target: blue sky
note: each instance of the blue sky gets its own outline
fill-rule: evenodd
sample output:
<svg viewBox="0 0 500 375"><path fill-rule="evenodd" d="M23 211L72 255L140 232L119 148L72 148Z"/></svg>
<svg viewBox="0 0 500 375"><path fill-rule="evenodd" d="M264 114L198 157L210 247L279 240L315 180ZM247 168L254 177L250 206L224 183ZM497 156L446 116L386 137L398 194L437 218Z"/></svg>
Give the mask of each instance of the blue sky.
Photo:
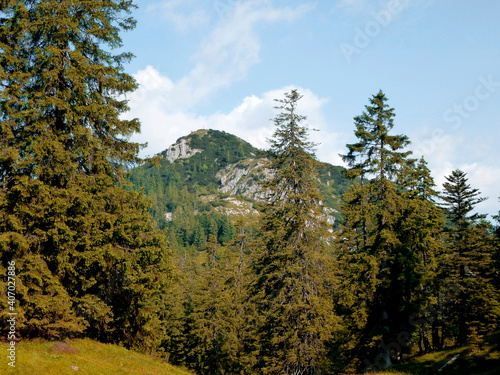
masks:
<svg viewBox="0 0 500 375"><path fill-rule="evenodd" d="M222 130L238 135L257 147L267 148L266 140L273 132L274 100L295 87L305 96L299 103L299 112L308 116L308 125L321 131L312 133L312 139L320 144L317 151L318 159L338 165L342 163L338 154L346 152L345 144L355 142L353 117L361 114L370 97L382 89L396 113L394 133L409 135L415 156L426 158L439 187L454 168L467 171L472 186L480 189L489 199L478 207L481 212L492 214L500 211L500 143L500 2L496 0L348 0L326 1L268 0L140 0L134 15L138 22L137 29L123 34L124 49L137 56L125 69L138 80L140 88L129 97L131 110L126 117L138 117L142 123L142 132L131 139L150 144L141 155L151 155L163 151L178 138L202 127Z"/></svg>

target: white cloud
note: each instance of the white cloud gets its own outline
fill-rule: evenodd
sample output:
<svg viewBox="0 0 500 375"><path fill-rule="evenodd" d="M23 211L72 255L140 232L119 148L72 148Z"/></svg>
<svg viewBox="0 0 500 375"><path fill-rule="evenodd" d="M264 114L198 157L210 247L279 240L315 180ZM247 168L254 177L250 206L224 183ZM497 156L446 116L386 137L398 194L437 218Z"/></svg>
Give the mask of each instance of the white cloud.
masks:
<svg viewBox="0 0 500 375"><path fill-rule="evenodd" d="M443 185L446 181L446 176L450 176L454 170L459 169L467 173L468 182L472 188L478 188L483 197L490 197L486 201L478 205L476 211L480 213L497 214L500 208L498 201L500 194L500 167L486 158L477 150L481 150L484 145L484 139L467 137L465 133L437 128L423 127L417 134L412 136L412 148L415 157L424 156L428 163L439 191L443 191ZM480 161L472 163L463 162L472 158ZM474 150L476 150L474 158Z"/></svg>
<svg viewBox="0 0 500 375"><path fill-rule="evenodd" d="M213 94L239 80L243 79L250 68L259 62L260 41L255 31L255 26L260 22L291 21L296 19L312 9L315 5L307 4L296 7L273 8L267 0L250 0L237 3L231 13L222 19L214 29L202 42L198 50L193 56L194 66L185 76L176 82L159 72L153 66L148 66L134 75L139 85L139 89L129 97L131 110L127 117L138 117L143 122L143 135L138 137L142 142L149 141L151 145L163 137L150 138L150 134L157 135L158 126L179 127L178 123L189 124L198 128L205 124L210 120L194 115L193 110L199 103L209 99ZM169 0L151 7L150 10L157 8L165 11L169 17L180 4L180 0ZM154 153L162 150L150 148ZM252 107L251 103L243 104Z"/></svg>
<svg viewBox="0 0 500 375"><path fill-rule="evenodd" d="M139 118L142 125L141 133L134 136L131 140L143 143L147 142L149 146L142 152L143 156L159 153L175 142L177 138L186 135L190 132L201 128L222 130L236 135L247 141L256 147L264 149L268 147L267 140L274 132L274 125L272 120L278 112L274 108L278 103L273 100L283 98L284 93L296 88L304 96L299 103L299 112L308 117L307 122L311 128L319 129L321 132L311 132L311 140L321 144L318 150L319 159L327 161L335 161L338 153L343 148L333 135L329 135L327 131L327 123L323 115L322 110L328 99L318 97L312 91L298 87L290 86L266 92L259 96L253 95L244 98L239 105L227 113L217 112L206 116L202 116L185 109L174 108L167 103L168 93L172 91L174 86L170 80L149 65L146 69L140 71L134 76L140 86L139 90L131 96L129 101L131 109L125 117L130 118Z"/></svg>
<svg viewBox="0 0 500 375"><path fill-rule="evenodd" d="M168 77L161 75L153 66L147 66L146 68L137 72L134 77L139 85L139 88L128 97L130 107L132 111L136 111L143 112L145 107L151 104L153 98L153 102L159 102L163 105L167 104L166 96L173 90L174 86L173 82Z"/></svg>
<svg viewBox="0 0 500 375"><path fill-rule="evenodd" d="M200 103L210 99L212 95L236 82L245 78L249 69L260 61L259 55L261 43L255 29L257 24L264 22L293 21L314 8L314 4L305 4L295 7L274 8L265 0L250 0L237 3L227 17L221 18L216 26L212 31L201 43L197 52L191 57L194 64L192 69L176 82L172 82L167 76L160 77L152 67L147 67L136 74L136 78L141 86L137 93L131 97L131 101L142 101L146 91L152 93L151 86L157 87L156 95L160 95L163 99L163 104L173 110L185 111L195 107ZM181 4L181 0L169 0L149 7L150 11L161 9L166 17L176 22L188 24L198 18L193 16L186 20L174 10Z"/></svg>
<svg viewBox="0 0 500 375"><path fill-rule="evenodd" d="M451 161L460 148L459 146L464 142L463 133L450 132L442 128L423 126L418 133L411 136L412 145L409 147L413 152L413 156L417 158L424 156L427 161L432 162L435 166L440 167L444 166L450 159Z"/></svg>
<svg viewBox="0 0 500 375"><path fill-rule="evenodd" d="M260 22L291 21L301 16L306 12L312 9L313 5L303 5L296 8L285 7L281 9L271 8L268 1L258 0L252 0L237 4L229 16L221 19L217 27L203 41L197 53L193 56L194 68L176 84L175 93L171 98L178 106L191 107L209 97L220 89L227 87L234 82L244 79L249 69L260 61L259 56L261 44L254 27Z"/></svg>
<svg viewBox="0 0 500 375"><path fill-rule="evenodd" d="M193 4L193 0L168 0L158 3L147 6L147 12L157 12L166 19L173 23L176 28L180 31L185 32L190 29L202 26L208 23L209 17L207 13L198 7L194 6L188 6ZM191 9L195 8L190 12L185 11L183 12L179 9L183 6L186 7L186 5Z"/></svg>
<svg viewBox="0 0 500 375"><path fill-rule="evenodd" d="M284 93L296 88L304 97L298 102L298 109L300 113L308 117L307 121L311 128L326 129L326 122L322 113L323 106L327 103L327 99L320 98L311 91L303 88L292 86L288 86L280 89L272 90L264 93L259 97L254 95L245 98L242 103L227 114L216 114L209 117L208 125L214 129L223 130L239 136L249 142L256 147L264 149L268 147L267 139L271 137L274 132L274 124L272 120L279 111L273 108L279 104L274 99L283 99ZM311 139L316 142L318 138L315 132L311 132Z"/></svg>

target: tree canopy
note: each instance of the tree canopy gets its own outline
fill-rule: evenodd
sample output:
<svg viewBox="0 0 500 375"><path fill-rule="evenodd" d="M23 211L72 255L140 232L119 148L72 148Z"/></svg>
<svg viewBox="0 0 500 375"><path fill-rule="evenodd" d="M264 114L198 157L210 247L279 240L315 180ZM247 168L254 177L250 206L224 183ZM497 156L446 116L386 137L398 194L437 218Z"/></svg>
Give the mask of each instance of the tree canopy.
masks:
<svg viewBox="0 0 500 375"><path fill-rule="evenodd" d="M253 265L256 280L252 288L255 294L258 314L262 316L257 331L259 353L257 367L259 372L270 374L316 374L324 363L325 344L332 334L334 320L331 297L327 292L327 287L331 281L327 269L325 225L315 166L317 162L312 150L313 144L308 141L308 127L302 123L306 118L296 112L301 95L293 89L278 101L280 113L274 119L276 129L271 141L271 169L275 176L264 184L269 199L264 210L262 221L262 246Z"/></svg>
<svg viewBox="0 0 500 375"><path fill-rule="evenodd" d="M164 235L155 230L147 212L148 203L141 194L124 190L124 169L128 163L136 163L140 145L127 140L140 127L139 120L123 120L120 115L129 109L123 96L137 88L134 79L124 72L123 66L132 56L127 53L115 54L111 51L121 46L120 32L134 27L135 21L129 15L135 7L132 2L119 0L93 1L26 0L7 2L0 14L0 205L1 212L0 241L2 262L15 259L19 274L19 300L23 318L19 320L20 331L29 336L63 337L83 332L96 338L139 346L152 346L156 339L156 295L165 288L173 272ZM51 304L43 301L52 297Z"/></svg>

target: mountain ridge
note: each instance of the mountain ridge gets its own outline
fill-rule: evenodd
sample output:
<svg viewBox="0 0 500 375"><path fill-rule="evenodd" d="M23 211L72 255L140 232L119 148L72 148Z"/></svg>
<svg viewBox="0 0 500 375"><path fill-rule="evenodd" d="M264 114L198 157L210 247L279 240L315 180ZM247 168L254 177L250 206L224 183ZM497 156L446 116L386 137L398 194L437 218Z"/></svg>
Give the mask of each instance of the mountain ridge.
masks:
<svg viewBox="0 0 500 375"><path fill-rule="evenodd" d="M224 207L228 208L227 214L231 216L231 212L238 212L237 206L241 207L244 201L251 203L255 211L256 205L266 199L259 182L270 177L272 172L266 167L268 155L266 151L260 150L235 135L221 131L200 129L180 138L159 154L162 158L157 165L147 164L134 169L131 173L130 180L137 190L143 188L145 193L153 202L152 213L155 221L171 221L178 206L197 213L213 211L215 208L224 213ZM344 168L319 161L318 167L319 185L323 198L330 224L339 218L340 195L352 184L343 174Z"/></svg>

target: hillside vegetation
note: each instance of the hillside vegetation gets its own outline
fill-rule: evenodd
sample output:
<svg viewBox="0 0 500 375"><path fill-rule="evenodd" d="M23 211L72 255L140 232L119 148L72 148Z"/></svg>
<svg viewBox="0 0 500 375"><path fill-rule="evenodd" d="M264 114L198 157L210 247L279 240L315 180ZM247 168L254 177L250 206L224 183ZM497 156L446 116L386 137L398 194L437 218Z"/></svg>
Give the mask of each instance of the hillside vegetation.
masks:
<svg viewBox="0 0 500 375"><path fill-rule="evenodd" d="M269 171L266 167L269 161L268 153L253 147L247 142L231 134L215 130L199 130L178 139L175 144L170 146L160 153L162 159L156 164L145 164L131 170L129 180L137 190L142 190L152 202L150 213L163 229L167 224L164 214L171 213L186 214L187 212L206 213L212 212L214 207L225 206L223 199L231 196L255 204L261 200L261 189L259 183L269 177ZM318 186L325 200L325 206L331 209L330 213L332 217L339 219L340 197L353 183L344 176L344 168L326 163L317 163ZM212 199L202 198L208 196Z"/></svg>
<svg viewBox="0 0 500 375"><path fill-rule="evenodd" d="M123 70L132 55L121 51L120 33L134 28L134 0L12 0L0 2L0 230L0 321L4 322L0 342L16 342L15 370L7 368L13 350L5 346L0 372L28 374L183 374L181 367L200 375L309 375L358 373L391 369L413 374L437 372L452 357L461 354L445 371L461 374L476 372L491 375L498 366L498 342L490 339L500 328L500 213L490 220L476 209L486 199L462 170L454 169L437 188L424 157L412 154L410 138L394 128L396 114L382 90L372 96L354 121L354 143L346 144L345 169L317 161L306 120L298 104L302 96L295 88L276 101L275 129L265 152L230 134L213 130L199 130L181 138L154 159L143 160L137 156L143 145L130 141L140 129L139 119L127 119L128 99L139 84Z"/></svg>
<svg viewBox="0 0 500 375"><path fill-rule="evenodd" d="M162 375L190 375L190 372L175 367L157 358L152 358L146 354L142 354L114 345L99 343L88 339L66 341L70 348L59 350L54 350L55 342L41 341L32 341L24 340L17 345L16 358L16 368L11 368L4 360L0 367L0 373L4 374L57 375L73 374L90 375L133 375L137 374ZM6 344L1 344L2 352L7 348ZM72 352L74 348L78 352Z"/></svg>
<svg viewBox="0 0 500 375"><path fill-rule="evenodd" d="M413 358L395 368L402 374L423 375L432 375L436 374L447 375L495 375L499 373L500 369L500 334L487 337L482 345L472 344L464 346L435 352Z"/></svg>
<svg viewBox="0 0 500 375"><path fill-rule="evenodd" d="M18 346L16 368L11 368L4 362L0 367L2 374L58 375L73 374L125 375L129 374L172 375L192 375L188 371L168 364L163 360L125 349L116 345L103 344L87 339L66 341L70 347L76 349L79 353L68 353L53 351L54 342L40 341L23 341ZM390 371L374 372L373 375L434 375L438 373L444 375L497 375L500 368L500 335L497 334L486 339L484 344L479 347L472 345L440 351L416 357ZM454 362L445 365L451 360L457 356ZM2 344L2 350L8 346ZM71 367L77 366L78 371Z"/></svg>

